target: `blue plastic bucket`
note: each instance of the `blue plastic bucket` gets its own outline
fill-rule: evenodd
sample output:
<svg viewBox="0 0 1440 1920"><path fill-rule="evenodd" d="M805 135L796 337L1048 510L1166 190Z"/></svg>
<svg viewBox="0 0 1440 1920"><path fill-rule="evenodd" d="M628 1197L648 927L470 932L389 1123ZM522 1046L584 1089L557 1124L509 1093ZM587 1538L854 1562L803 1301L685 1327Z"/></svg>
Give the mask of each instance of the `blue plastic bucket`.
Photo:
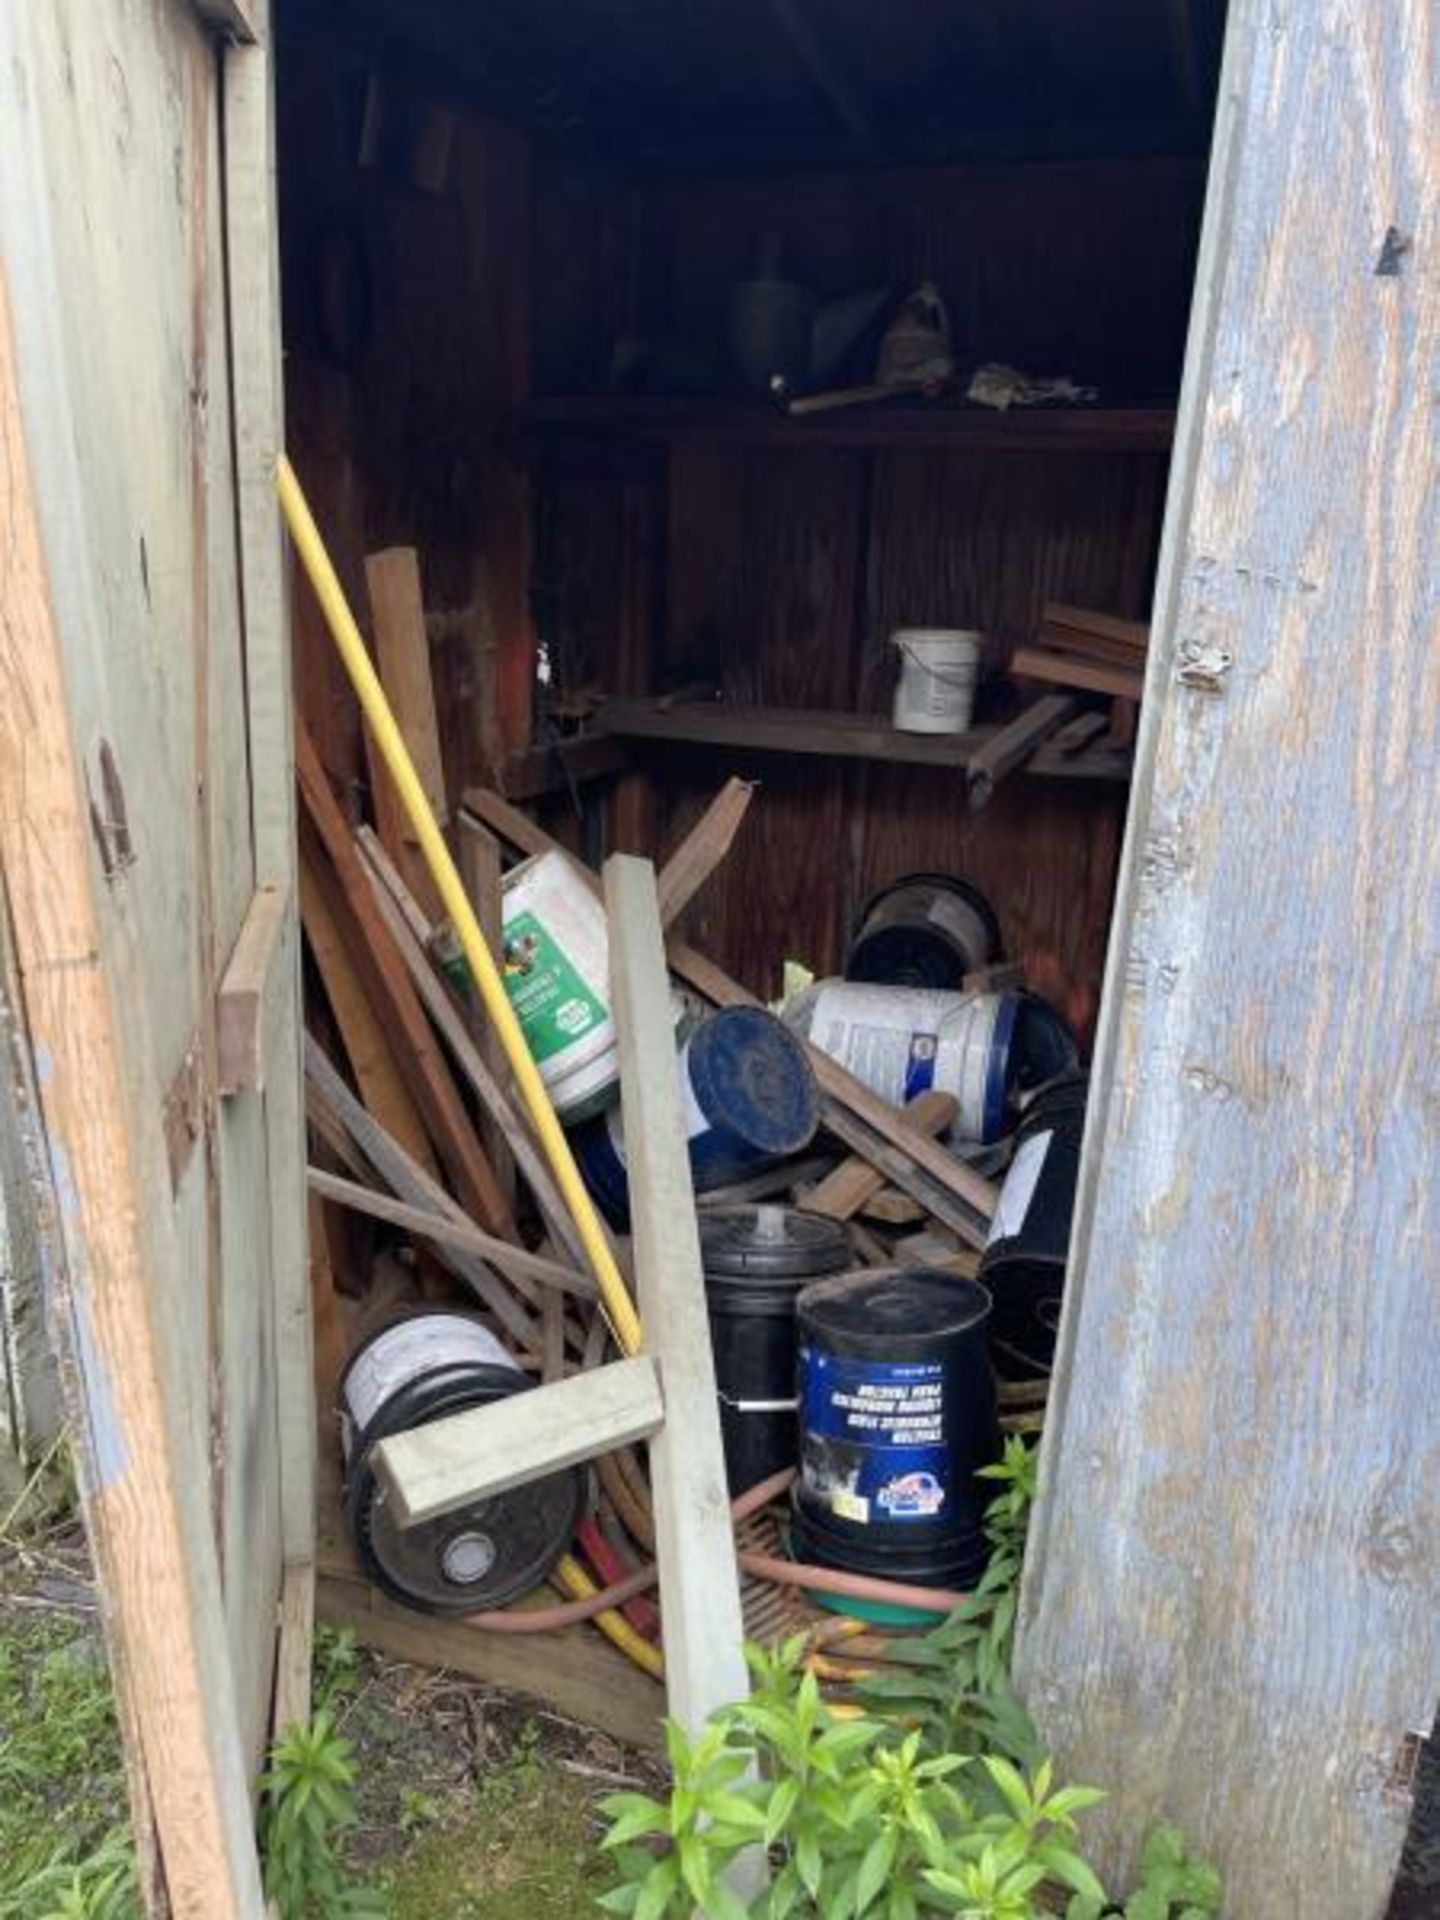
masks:
<svg viewBox="0 0 1440 1920"><path fill-rule="evenodd" d="M819 1121L819 1095L804 1048L778 1019L759 1007L737 1007L719 1011L698 1025L682 1046L679 1057L682 1107L695 1192L706 1192L745 1178L767 1164L803 1150L813 1138ZM572 1131L570 1141L585 1182L613 1225L628 1224L629 1204L622 1111L613 1111Z"/></svg>

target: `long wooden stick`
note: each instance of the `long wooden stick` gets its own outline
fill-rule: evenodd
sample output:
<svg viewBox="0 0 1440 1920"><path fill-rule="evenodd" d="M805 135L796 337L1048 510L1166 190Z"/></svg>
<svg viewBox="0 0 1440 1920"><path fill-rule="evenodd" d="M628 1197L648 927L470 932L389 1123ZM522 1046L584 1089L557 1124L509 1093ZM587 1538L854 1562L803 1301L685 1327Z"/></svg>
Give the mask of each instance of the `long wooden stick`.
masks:
<svg viewBox="0 0 1440 1920"><path fill-rule="evenodd" d="M635 1351L640 1343L639 1319L620 1270L534 1062L451 855L428 802L295 473L282 454L276 473L282 509L298 554L314 588L365 715L395 783L490 1016L500 1034L520 1092L580 1233L607 1315L624 1350Z"/></svg>
<svg viewBox="0 0 1440 1920"><path fill-rule="evenodd" d="M356 836L374 888L376 904L410 973L416 992L450 1051L458 1069L492 1119L505 1131L512 1155L529 1184L546 1225L577 1262L583 1261L584 1251L554 1181L510 1099L486 1065L410 923L408 909L418 912L418 904L408 896L403 879L376 836L365 827Z"/></svg>
<svg viewBox="0 0 1440 1920"><path fill-rule="evenodd" d="M597 1291L593 1278L488 1234L467 1221L457 1221L378 1192L362 1184L311 1165L307 1175L310 1188L319 1196L427 1239L438 1248L466 1253L492 1264L510 1276L586 1300L595 1300Z"/></svg>

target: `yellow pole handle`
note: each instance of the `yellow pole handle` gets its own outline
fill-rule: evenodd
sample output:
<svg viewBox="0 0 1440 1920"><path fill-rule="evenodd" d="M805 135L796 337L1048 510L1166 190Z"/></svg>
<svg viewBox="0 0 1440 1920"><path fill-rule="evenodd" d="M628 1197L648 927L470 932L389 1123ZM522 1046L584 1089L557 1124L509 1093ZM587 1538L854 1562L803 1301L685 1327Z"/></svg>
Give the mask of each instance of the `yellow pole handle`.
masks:
<svg viewBox="0 0 1440 1920"><path fill-rule="evenodd" d="M623 1354L638 1353L642 1336L638 1315L513 1010L458 873L293 468L282 453L276 470L279 499L295 548L314 589L365 716L414 831L445 908L455 928L488 1015L498 1031L510 1068L576 1226L599 1289L604 1312Z"/></svg>

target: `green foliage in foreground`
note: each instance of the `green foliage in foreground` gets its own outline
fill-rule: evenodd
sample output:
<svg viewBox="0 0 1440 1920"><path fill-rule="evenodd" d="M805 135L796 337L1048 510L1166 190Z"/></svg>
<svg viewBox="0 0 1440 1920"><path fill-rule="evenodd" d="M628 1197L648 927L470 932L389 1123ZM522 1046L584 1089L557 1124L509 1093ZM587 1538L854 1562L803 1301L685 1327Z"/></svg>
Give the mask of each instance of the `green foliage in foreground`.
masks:
<svg viewBox="0 0 1440 1920"><path fill-rule="evenodd" d="M1055 1784L1053 1769L1011 1684L1009 1668L1025 1529L1035 1486L1035 1458L1016 1440L988 1475L1003 1485L986 1518L993 1558L974 1595L935 1631L887 1649L900 1670L867 1684L864 1699L885 1718L847 1718L825 1706L801 1635L774 1654L748 1649L755 1685L751 1698L721 1710L697 1739L669 1727L672 1786L667 1800L625 1793L605 1803L612 1824L603 1844L615 1861L619 1882L599 1904L631 1920L685 1920L697 1910L714 1920L918 1920L956 1914L966 1920L1040 1920L1051 1913L1084 1920L1122 1912L1126 1920L1205 1920L1221 1911L1221 1885L1214 1869L1191 1858L1175 1829L1158 1829L1145 1845L1142 1886L1122 1905L1111 1902L1080 1844L1079 1816L1105 1796L1093 1787Z"/></svg>

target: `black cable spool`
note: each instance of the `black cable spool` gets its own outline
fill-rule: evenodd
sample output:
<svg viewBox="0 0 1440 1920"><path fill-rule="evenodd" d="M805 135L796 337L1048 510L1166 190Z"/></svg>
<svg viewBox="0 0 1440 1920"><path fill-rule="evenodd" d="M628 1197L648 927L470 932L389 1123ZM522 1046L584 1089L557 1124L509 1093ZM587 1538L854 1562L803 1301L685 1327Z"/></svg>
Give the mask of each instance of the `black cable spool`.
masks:
<svg viewBox="0 0 1440 1920"><path fill-rule="evenodd" d="M700 1233L728 1482L732 1498L794 1463L797 1457L796 1302L800 1290L816 1279L848 1268L854 1255L843 1223L780 1205L722 1207L700 1215Z"/></svg>
<svg viewBox="0 0 1440 1920"><path fill-rule="evenodd" d="M409 1607L434 1614L469 1614L504 1606L539 1586L569 1547L585 1507L586 1481L582 1468L570 1468L402 1530L397 1524L371 1464L374 1446L387 1436L533 1389L536 1383L516 1366L494 1335L473 1316L446 1311L414 1314L389 1324L358 1348L340 1379L339 1398L347 1465L346 1514L365 1571L388 1596Z"/></svg>

